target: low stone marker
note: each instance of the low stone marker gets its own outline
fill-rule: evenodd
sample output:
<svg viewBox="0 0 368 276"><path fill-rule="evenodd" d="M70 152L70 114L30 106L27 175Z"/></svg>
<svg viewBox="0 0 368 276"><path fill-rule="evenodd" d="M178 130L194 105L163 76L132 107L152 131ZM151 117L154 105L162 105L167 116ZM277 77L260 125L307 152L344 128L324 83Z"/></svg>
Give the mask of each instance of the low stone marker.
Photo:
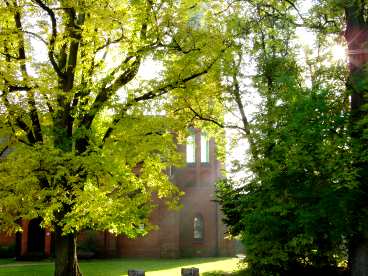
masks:
<svg viewBox="0 0 368 276"><path fill-rule="evenodd" d="M181 271L181 276L199 276L199 270L200 269L192 267L194 268L182 268Z"/></svg>
<svg viewBox="0 0 368 276"><path fill-rule="evenodd" d="M128 270L128 276L145 276L145 274L144 270Z"/></svg>

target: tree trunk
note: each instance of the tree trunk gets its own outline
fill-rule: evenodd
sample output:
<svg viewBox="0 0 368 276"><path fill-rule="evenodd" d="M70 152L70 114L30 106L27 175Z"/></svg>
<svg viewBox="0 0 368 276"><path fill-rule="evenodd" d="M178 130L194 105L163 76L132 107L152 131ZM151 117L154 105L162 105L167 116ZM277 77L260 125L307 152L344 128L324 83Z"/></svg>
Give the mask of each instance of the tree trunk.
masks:
<svg viewBox="0 0 368 276"><path fill-rule="evenodd" d="M352 244L351 244L350 248L349 265L351 273L351 276L368 276L368 240L366 237L365 239L357 240Z"/></svg>
<svg viewBox="0 0 368 276"><path fill-rule="evenodd" d="M74 234L62 235L62 231L60 228L56 228L55 233L55 269L54 276L80 276L82 275L80 271L78 262L77 258L76 241L76 235Z"/></svg>
<svg viewBox="0 0 368 276"><path fill-rule="evenodd" d="M351 1L345 6L346 26L345 37L348 47L349 68L350 74L348 84L348 89L351 93L351 128L352 148L356 158L355 163L358 173L359 190L353 210L359 212L352 219L353 223L357 229L355 231L350 242L349 249L349 266L352 276L368 276L368 239L367 218L364 211L368 208L368 163L364 157L368 146L368 140L364 133L364 128L367 126L361 123L368 114L364 107L368 102L368 78L367 74L368 58L368 24L364 14L365 10L362 1Z"/></svg>

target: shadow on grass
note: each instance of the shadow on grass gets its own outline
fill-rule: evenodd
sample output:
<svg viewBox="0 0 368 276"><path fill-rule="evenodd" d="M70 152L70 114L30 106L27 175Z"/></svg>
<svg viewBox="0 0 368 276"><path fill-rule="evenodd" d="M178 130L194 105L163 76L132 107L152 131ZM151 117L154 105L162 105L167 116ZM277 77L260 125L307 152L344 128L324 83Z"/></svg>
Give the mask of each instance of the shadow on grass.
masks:
<svg viewBox="0 0 368 276"><path fill-rule="evenodd" d="M213 271L201 273L201 276L250 276L250 274L245 270L241 270L239 271L233 272L217 271Z"/></svg>
<svg viewBox="0 0 368 276"><path fill-rule="evenodd" d="M127 275L128 269L142 269L146 271L148 275L167 275L171 276L180 275L180 268L185 267L198 267L202 272L213 270L230 270L236 266L236 260L228 258L196 258L190 259L124 259L86 260L80 261L81 270L84 276L120 276ZM9 259L0 262L0 276L5 276L9 275L16 276L24 275L31 276L48 276L53 274L54 268L54 263L49 261L33 262L17 262Z"/></svg>
<svg viewBox="0 0 368 276"><path fill-rule="evenodd" d="M252 273L247 270L239 270L234 272L216 271L212 271L201 273L201 276L253 276L251 275L263 276L274 275L293 276L297 275L300 276L347 276L349 275L347 270L343 268L319 268L303 267L296 270L292 270L283 272L276 273L268 272L270 273L265 272L261 273L257 272Z"/></svg>
<svg viewBox="0 0 368 276"><path fill-rule="evenodd" d="M110 274L126 272L129 269L142 269L147 272L162 271L179 268L186 267L194 267L208 264L212 266L215 270L218 262L220 266L221 262L231 260L228 258L213 258L171 259L127 259L123 259L101 260L95 260L83 261L80 263L82 271L86 273L90 271L99 272L101 264L106 271L110 271Z"/></svg>

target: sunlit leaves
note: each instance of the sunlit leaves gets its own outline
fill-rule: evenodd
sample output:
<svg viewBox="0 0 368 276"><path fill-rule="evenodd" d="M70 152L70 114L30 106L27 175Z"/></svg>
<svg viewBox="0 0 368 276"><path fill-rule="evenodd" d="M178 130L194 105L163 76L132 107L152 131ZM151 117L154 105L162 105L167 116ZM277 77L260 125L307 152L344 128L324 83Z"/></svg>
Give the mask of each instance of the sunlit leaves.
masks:
<svg viewBox="0 0 368 276"><path fill-rule="evenodd" d="M59 227L67 234L89 228L101 230L107 229L114 233L124 233L130 236L146 233L151 227L147 220L154 205L151 196L166 201L172 207L176 207L181 193L171 182L165 171L170 166L180 166L182 157L177 151L174 139L183 135L191 119L186 103L204 105L206 110L214 114L221 114L222 110L218 101L207 98L221 94L218 64L226 47L226 36L214 14L221 10L221 1L146 1L142 0L110 1L79 1L63 0L31 1L6 1L0 5L2 16L0 22L0 100L2 136L8 138L2 145L13 150L1 163L0 184L2 217L1 227L14 231L15 219L42 217L42 225L51 229ZM148 80L139 75L141 66L154 66L160 64L159 72L152 71ZM142 224L147 226L143 232L138 228Z"/></svg>

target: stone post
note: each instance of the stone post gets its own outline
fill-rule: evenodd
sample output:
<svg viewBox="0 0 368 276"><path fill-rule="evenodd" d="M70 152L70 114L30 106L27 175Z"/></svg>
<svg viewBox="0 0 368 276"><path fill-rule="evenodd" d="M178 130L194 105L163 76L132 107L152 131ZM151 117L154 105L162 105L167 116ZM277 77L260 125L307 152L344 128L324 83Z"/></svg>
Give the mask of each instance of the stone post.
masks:
<svg viewBox="0 0 368 276"><path fill-rule="evenodd" d="M199 276L199 270L200 269L192 267L194 268L182 268L181 271L181 276Z"/></svg>
<svg viewBox="0 0 368 276"><path fill-rule="evenodd" d="M134 269L132 270L128 270L128 276L145 276L145 274L144 270L138 270Z"/></svg>

